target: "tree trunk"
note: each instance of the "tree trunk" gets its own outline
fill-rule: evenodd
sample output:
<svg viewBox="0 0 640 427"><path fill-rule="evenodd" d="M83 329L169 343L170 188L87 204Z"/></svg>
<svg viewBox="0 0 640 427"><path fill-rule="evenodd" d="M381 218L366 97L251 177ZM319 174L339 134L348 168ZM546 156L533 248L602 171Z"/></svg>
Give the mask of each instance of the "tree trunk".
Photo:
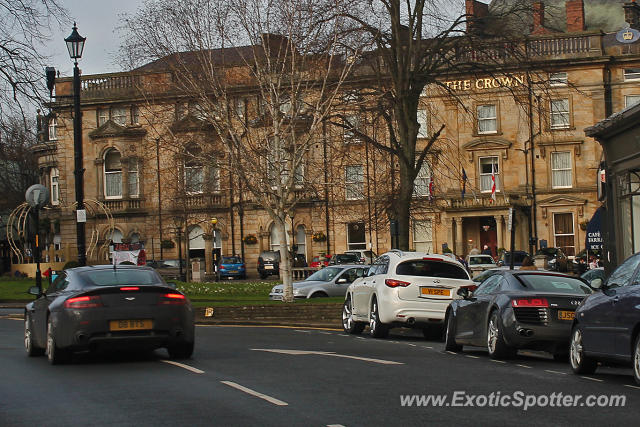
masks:
<svg viewBox="0 0 640 427"><path fill-rule="evenodd" d="M413 181L410 177L410 173L407 167L403 162L399 162L399 167L400 187L396 205L394 209L396 217L398 233L398 249L403 250L409 250L410 228L410 211L413 193L413 189L414 185Z"/></svg>
<svg viewBox="0 0 640 427"><path fill-rule="evenodd" d="M279 247L280 257L280 277L283 283L283 302L293 302L294 298L293 296L292 266L286 229L284 221L279 221L273 224L276 228L280 243Z"/></svg>

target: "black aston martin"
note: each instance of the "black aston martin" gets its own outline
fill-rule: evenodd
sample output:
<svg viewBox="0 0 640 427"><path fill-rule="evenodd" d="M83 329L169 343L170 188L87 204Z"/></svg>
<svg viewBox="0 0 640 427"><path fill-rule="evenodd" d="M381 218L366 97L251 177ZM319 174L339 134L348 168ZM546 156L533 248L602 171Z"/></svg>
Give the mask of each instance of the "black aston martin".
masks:
<svg viewBox="0 0 640 427"><path fill-rule="evenodd" d="M171 358L187 358L191 356L194 348L194 316L191 304L186 296L169 285L150 267L102 265L69 269L60 273L44 293L40 295L36 286L28 292L37 295L37 299L25 306L24 339L26 351L29 356L47 355L51 364L68 362L75 351L94 350L106 347L113 348L138 348L153 349L166 347Z"/></svg>
<svg viewBox="0 0 640 427"><path fill-rule="evenodd" d="M551 352L555 358L564 359L568 355L571 330L576 308L592 290L582 280L562 274L545 271L502 270L484 280L472 294L468 289L461 288L458 293L464 298L452 301L446 314L445 347L447 351L461 351L463 345L486 346L491 358L505 358L514 356L518 349L531 349Z"/></svg>

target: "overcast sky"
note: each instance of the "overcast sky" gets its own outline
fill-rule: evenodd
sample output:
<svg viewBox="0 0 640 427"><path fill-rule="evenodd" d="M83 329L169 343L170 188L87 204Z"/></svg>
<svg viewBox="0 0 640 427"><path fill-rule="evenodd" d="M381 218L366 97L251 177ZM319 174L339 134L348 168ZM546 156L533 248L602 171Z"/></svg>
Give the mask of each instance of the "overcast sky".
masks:
<svg viewBox="0 0 640 427"><path fill-rule="evenodd" d="M142 4L144 0L60 0L61 4L67 9L71 18L76 20L79 34L87 38L82 58L79 62L79 66L84 75L121 71L115 64L115 58L120 42L116 29L120 24L122 13L132 13ZM72 75L73 62L69 57L64 40L72 31L72 27L58 29L56 24L52 29L53 33L52 37L46 48L45 54L51 56L48 65L52 66L59 70L64 77Z"/></svg>

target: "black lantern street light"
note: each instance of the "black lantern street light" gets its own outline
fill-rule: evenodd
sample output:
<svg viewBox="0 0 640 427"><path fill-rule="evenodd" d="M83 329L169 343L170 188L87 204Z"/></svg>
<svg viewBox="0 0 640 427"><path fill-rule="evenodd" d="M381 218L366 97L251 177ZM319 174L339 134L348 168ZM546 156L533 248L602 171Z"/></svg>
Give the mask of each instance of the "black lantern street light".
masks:
<svg viewBox="0 0 640 427"><path fill-rule="evenodd" d="M183 274L183 270L182 247L182 236L184 225L184 219L180 216L176 216L173 218L175 227L174 229L177 237L178 243L178 253L179 261L178 259L179 275L179 280L183 282L186 280Z"/></svg>
<svg viewBox="0 0 640 427"><path fill-rule="evenodd" d="M70 58L74 60L73 79L73 100L74 104L73 113L74 139L74 169L76 201L77 202L76 213L78 262L80 266L86 265L85 231L86 213L84 206L84 194L83 177L84 173L83 162L82 129L82 118L80 104L80 91L81 87L80 76L80 72L78 66L78 61L82 56L84 45L86 38L79 35L75 22L70 36L65 38Z"/></svg>

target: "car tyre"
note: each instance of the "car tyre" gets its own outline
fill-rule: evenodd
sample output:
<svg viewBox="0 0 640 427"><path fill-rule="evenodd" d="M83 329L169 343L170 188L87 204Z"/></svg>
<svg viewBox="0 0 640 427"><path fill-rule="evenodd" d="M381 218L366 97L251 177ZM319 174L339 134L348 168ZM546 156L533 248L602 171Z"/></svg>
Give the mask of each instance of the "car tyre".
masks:
<svg viewBox="0 0 640 427"><path fill-rule="evenodd" d="M24 339L25 349L29 357L35 357L44 355L45 349L37 346L34 341L32 329L31 324L31 319L29 315L25 314L24 327Z"/></svg>
<svg viewBox="0 0 640 427"><path fill-rule="evenodd" d="M322 292L315 292L309 297L312 298L325 298L329 296L326 293Z"/></svg>
<svg viewBox="0 0 640 427"><path fill-rule="evenodd" d="M370 319L369 321L370 335L375 338L385 338L388 334L389 330L388 325L384 324L380 322L378 306L377 300L374 298L371 305Z"/></svg>
<svg viewBox="0 0 640 427"><path fill-rule="evenodd" d="M176 344L170 345L167 349L169 355L171 359L186 359L191 358L194 350L194 342L187 341L183 341Z"/></svg>
<svg viewBox="0 0 640 427"><path fill-rule="evenodd" d="M349 334L361 334L365 327L365 323L355 321L353 318L353 309L351 299L352 298L348 297L343 304L342 319L343 330Z"/></svg>
<svg viewBox="0 0 640 427"><path fill-rule="evenodd" d="M487 347L489 355L492 359L502 359L514 357L517 351L515 348L508 346L504 340L504 335L501 327L497 310L494 310L490 316L487 328Z"/></svg>
<svg viewBox="0 0 640 427"><path fill-rule="evenodd" d="M456 332L454 320L454 316L451 312L447 317L445 331L445 351L460 352L464 349L462 345L456 343L455 338L455 332Z"/></svg>
<svg viewBox="0 0 640 427"><path fill-rule="evenodd" d="M260 277L263 281L264 280L269 276L265 274L263 274L261 272Z"/></svg>
<svg viewBox="0 0 640 427"><path fill-rule="evenodd" d="M633 355L633 362L634 378L637 384L640 385L640 334L636 337Z"/></svg>
<svg viewBox="0 0 640 427"><path fill-rule="evenodd" d="M597 360L585 356L583 343L582 330L577 324L572 331L570 349L570 362L573 372L577 374L590 374L594 373L597 367Z"/></svg>
<svg viewBox="0 0 640 427"><path fill-rule="evenodd" d="M57 346L53 324L50 317L47 323L47 343L46 352L49 363L53 365L62 364L69 362L71 358L71 352L65 349L61 349Z"/></svg>

